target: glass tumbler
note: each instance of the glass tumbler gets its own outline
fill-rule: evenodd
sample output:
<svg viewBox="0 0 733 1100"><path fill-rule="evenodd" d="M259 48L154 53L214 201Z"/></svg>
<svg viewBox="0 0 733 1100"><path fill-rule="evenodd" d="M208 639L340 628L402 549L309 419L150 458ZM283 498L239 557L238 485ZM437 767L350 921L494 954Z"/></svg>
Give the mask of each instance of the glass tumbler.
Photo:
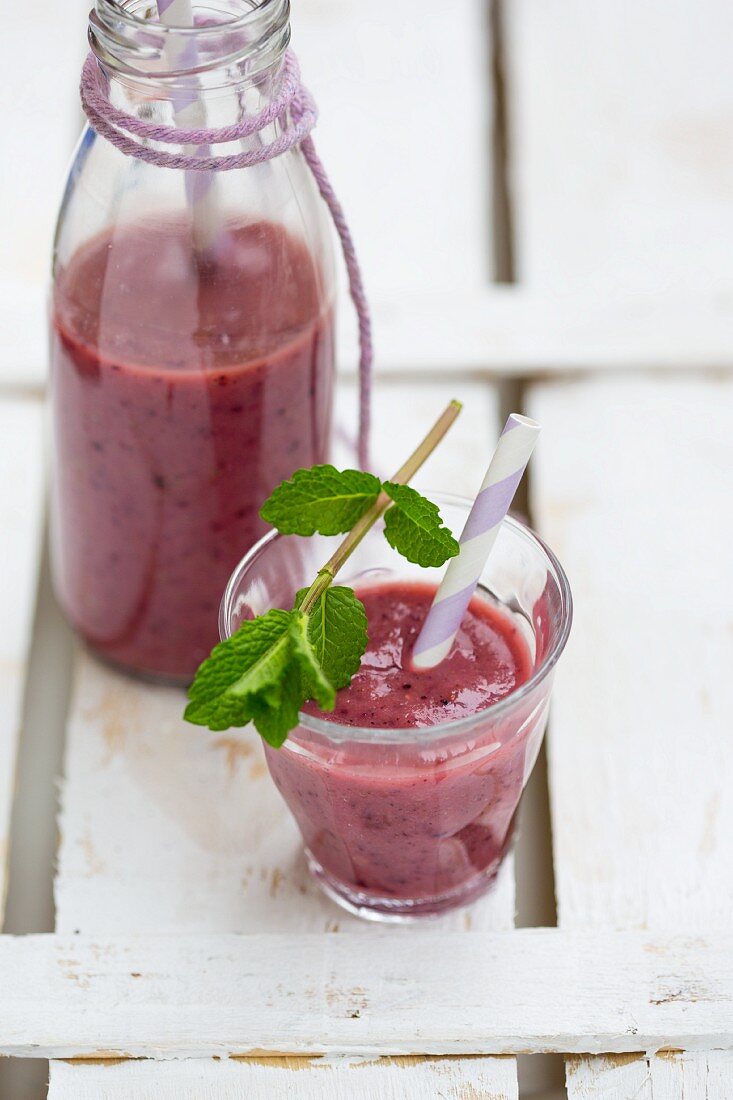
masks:
<svg viewBox="0 0 733 1100"><path fill-rule="evenodd" d="M514 519L506 519L481 578L478 595L501 606L524 636L532 658L533 673L515 692L474 715L427 728L355 728L301 713L299 724L279 750L264 746L270 773L300 828L310 869L326 893L346 909L368 919L400 921L437 914L470 902L490 888L511 842L513 825L520 799L535 762L546 725L554 669L567 640L573 615L569 583L556 557L534 533ZM244 620L274 607L291 608L295 592L309 584L338 544L339 538L282 536L273 532L261 540L244 558L230 580L221 605L220 634L228 638ZM378 525L372 529L345 566L337 581L358 588L394 580L439 581L440 570L426 570L402 560L387 544ZM470 500L430 493L450 529L461 531L471 506Z"/></svg>

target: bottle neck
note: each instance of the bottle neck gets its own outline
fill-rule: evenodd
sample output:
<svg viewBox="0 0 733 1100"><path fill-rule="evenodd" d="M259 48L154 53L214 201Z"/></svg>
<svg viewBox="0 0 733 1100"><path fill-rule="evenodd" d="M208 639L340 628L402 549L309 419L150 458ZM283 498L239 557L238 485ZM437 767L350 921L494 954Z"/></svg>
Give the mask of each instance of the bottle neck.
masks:
<svg viewBox="0 0 733 1100"><path fill-rule="evenodd" d="M238 120L244 112L251 113L261 110L276 89L281 66L290 38L290 0L208 0L203 12L193 5L194 27L166 26L157 21L155 3L147 0L97 0L90 15L89 44L107 76L111 101L117 106L153 121L166 120L182 101L197 99L209 127L225 126Z"/></svg>

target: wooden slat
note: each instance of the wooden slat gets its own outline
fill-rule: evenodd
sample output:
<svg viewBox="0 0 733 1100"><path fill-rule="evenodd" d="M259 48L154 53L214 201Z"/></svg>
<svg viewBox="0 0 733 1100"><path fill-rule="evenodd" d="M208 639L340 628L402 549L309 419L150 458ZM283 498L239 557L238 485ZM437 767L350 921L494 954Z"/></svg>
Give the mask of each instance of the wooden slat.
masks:
<svg viewBox="0 0 733 1100"><path fill-rule="evenodd" d="M527 285L554 291L596 289L602 292L729 291L733 285L733 210L728 199L733 182L733 78L728 47L733 31L733 7L724 0L647 0L642 5L630 0L544 0L509 0L505 4L509 81L510 141L518 279Z"/></svg>
<svg viewBox="0 0 733 1100"><path fill-rule="evenodd" d="M733 581L730 566L733 524L729 482L733 465L733 379L651 379L641 377L536 386L530 391L529 412L544 424L543 443L534 466L532 489L535 522L567 567L577 604L573 635L558 674L551 723L549 763L559 920L562 928L698 930L706 935L730 928L733 917L733 757L729 750L733 699ZM616 1096L616 1086L598 1062L568 1080L571 1096ZM651 1067L650 1074L672 1073L681 1096L706 1096L683 1082L696 1073L688 1062ZM608 1064L623 1077L642 1071ZM593 1092L584 1092L590 1074L597 1083Z"/></svg>
<svg viewBox="0 0 733 1100"><path fill-rule="evenodd" d="M733 759L728 746L733 712L733 681L724 671L733 665L733 575L729 566L733 532L730 480L733 463L733 381L631 379L533 387L529 407L545 427L532 482L536 523L567 566L577 605L573 634L560 670L554 700L550 759L559 914L562 927L729 929L733 916L733 856L727 840L733 832Z"/></svg>
<svg viewBox="0 0 733 1100"><path fill-rule="evenodd" d="M325 1058L312 1060L282 1059L235 1061L182 1061L174 1062L130 1061L114 1065L56 1064L48 1100L125 1100L232 1100L270 1100L297 1095L298 1100L475 1100L517 1100L516 1073L512 1059L462 1058L410 1058L378 1060ZM505 1080L499 1080L503 1068Z"/></svg>
<svg viewBox="0 0 733 1100"><path fill-rule="evenodd" d="M454 0L448 12L440 0L382 0L366 5L357 0L303 0L292 8L293 46L298 53L306 82L319 104L320 114L315 139L346 209L363 264L367 286L374 292L472 290L488 282L490 184L488 126L491 114L489 70L489 29L483 0Z"/></svg>
<svg viewBox="0 0 733 1100"><path fill-rule="evenodd" d="M452 399L459 399L463 405L462 412L447 436L410 483L419 489L429 489L472 497L480 486L488 449L494 445L499 424L499 407L498 390L493 383L477 383L454 371L451 380L424 379L420 384L379 378L375 387L373 403L373 465L381 475L388 476L393 473ZM337 387L335 417L336 425L334 459L337 465L354 465L354 451L344 447L344 439L355 431L357 391L353 381L343 381Z"/></svg>
<svg viewBox="0 0 733 1100"><path fill-rule="evenodd" d="M69 722L60 826L61 838L56 894L58 931L99 935L139 932L292 932L350 932L362 939L375 929L342 912L324 898L307 873L296 828L267 773L257 735L247 731L215 736L186 725L181 718L183 693L130 681L83 655L79 660ZM397 383L377 386L374 413L376 467L388 474L394 471L453 396L465 401L465 410L448 439L417 478L415 483L457 492L475 493L488 446L498 427L497 398L491 387L458 380L415 387ZM438 926L451 931L511 929L514 913L513 863L509 859L492 894L470 910L442 918ZM356 393L353 384L339 390L338 420L348 428L354 427ZM495 1090L499 1096L515 1066L497 1062ZM336 461L352 465L354 456L340 443Z"/></svg>
<svg viewBox="0 0 733 1100"><path fill-rule="evenodd" d="M730 368L733 362L733 296L637 297L626 295L577 294L570 298L540 294L516 288L493 288L461 295L393 295L387 300L372 295L377 356L375 374L388 378L405 374L437 378L464 371L500 378L529 377L638 369L667 372L694 369L713 371ZM15 298L13 308L0 306L6 333L5 345L0 348L0 383L39 390L45 385L45 355L41 355L45 326L45 290L38 288ZM356 341L348 325L339 328L340 361L347 373L354 374ZM344 316L350 308L344 303Z"/></svg>
<svg viewBox="0 0 733 1100"><path fill-rule="evenodd" d="M530 290L515 286L455 294L395 294L386 299L374 294L375 333L378 372L410 371L422 378L427 370L444 375L464 369L509 377L611 370L677 370L730 368L733 362L733 295L699 293L647 296L579 290L571 296ZM353 361L353 339L348 335L342 342L342 362Z"/></svg>
<svg viewBox="0 0 733 1100"><path fill-rule="evenodd" d="M502 933L410 930L373 930L366 936L285 933L157 935L120 937L38 936L0 937L0 1054L43 1057L186 1057L342 1054L366 1055L656 1051L672 1047L689 1051L733 1048L733 935L676 935L524 929Z"/></svg>
<svg viewBox="0 0 733 1100"><path fill-rule="evenodd" d="M39 395L44 387L47 374L47 286L41 281L22 281L16 276L3 277L0 271L0 330L2 337L0 344L0 392L12 389L16 394Z"/></svg>
<svg viewBox="0 0 733 1100"><path fill-rule="evenodd" d="M0 504L2 508L3 554L0 575L0 607L2 611L2 630L0 634L0 926L4 907L10 820L24 683L37 585L41 543L44 489L42 423L42 408L35 400L0 399Z"/></svg>
<svg viewBox="0 0 733 1100"><path fill-rule="evenodd" d="M0 283L9 287L11 295L3 301L13 301L19 284L30 287L43 283L50 266L50 244L58 205L61 200L64 176L72 147L81 130L78 85L80 66L87 48L85 30L89 4L84 0L68 0L62 8L49 2L27 6L5 6L3 24L3 72L8 88L23 88L23 111L7 111L3 131L3 170L0 176L0 207L3 211L3 247L0 253ZM28 79L28 43L33 42L33 80Z"/></svg>
<svg viewBox="0 0 733 1100"><path fill-rule="evenodd" d="M489 128L491 107L489 22L483 0L455 0L448 11L441 0L381 0L367 5L358 0L306 0L292 7L293 45L301 61L304 78L319 104L320 114L315 139L348 216L371 300L392 303L396 294L460 295L486 287L490 278L490 238L491 182ZM344 306L339 317L344 363L356 363L356 324L352 309ZM453 363L461 363L460 331L453 329ZM339 279L345 304L343 263L339 262Z"/></svg>
<svg viewBox="0 0 733 1100"><path fill-rule="evenodd" d="M376 352L375 372L379 377L410 376L439 378L466 370L488 377L528 377L639 369L667 372L694 369L713 371L733 366L733 295L641 296L580 293L567 297L534 292L515 287L495 288L465 293L369 295L373 309ZM40 391L45 383L45 287L35 286L20 293L16 286L6 305L0 293L0 325L6 337L0 347L0 384ZM339 360L347 374L354 375L357 344L349 323L339 325ZM350 307L344 299L340 317L347 320Z"/></svg>
<svg viewBox="0 0 733 1100"><path fill-rule="evenodd" d="M627 1055L568 1059L568 1090L570 1095L587 1100L661 1100L723 1100L733 1094L733 1051L713 1051L706 1053L688 1053L670 1052L662 1056L652 1057Z"/></svg>

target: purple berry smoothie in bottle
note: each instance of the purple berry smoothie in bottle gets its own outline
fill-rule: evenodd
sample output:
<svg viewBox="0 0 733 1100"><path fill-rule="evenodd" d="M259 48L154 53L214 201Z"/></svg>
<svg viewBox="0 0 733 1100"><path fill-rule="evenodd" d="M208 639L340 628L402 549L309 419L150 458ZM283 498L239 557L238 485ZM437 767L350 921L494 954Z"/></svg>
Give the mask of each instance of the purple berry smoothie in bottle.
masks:
<svg viewBox="0 0 733 1100"><path fill-rule="evenodd" d="M72 164L55 237L51 310L51 384L55 445L53 523L54 576L57 592L70 621L96 652L117 665L149 676L186 681L216 642L216 611L223 586L237 561L265 530L256 512L273 487L297 468L328 460L334 365L334 290L329 225L314 181L298 146L265 163L215 174L206 210L214 231L203 249L184 171L158 167L125 155L87 127ZM217 0L201 29L196 76L181 67L170 71L177 29L157 29L165 46L152 45L143 1L98 0L91 17L91 44L109 82L110 101L130 114L171 124L180 86L194 86L209 126L222 127L263 109L277 87L289 34L289 2L278 0L254 8L243 0ZM263 133L236 144L237 150L277 137L279 120Z"/></svg>

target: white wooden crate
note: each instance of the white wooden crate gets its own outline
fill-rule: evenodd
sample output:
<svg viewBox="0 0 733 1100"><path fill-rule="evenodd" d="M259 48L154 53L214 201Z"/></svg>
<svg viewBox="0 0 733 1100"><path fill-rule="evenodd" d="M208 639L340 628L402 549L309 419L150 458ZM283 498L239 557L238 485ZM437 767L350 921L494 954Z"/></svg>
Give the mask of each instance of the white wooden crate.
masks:
<svg viewBox="0 0 733 1100"><path fill-rule="evenodd" d="M362 5L353 0L302 0L295 11L295 44L323 112L318 141L353 221L374 303L381 376L375 399L375 453L388 471L450 396L467 406L453 436L421 476L423 484L473 493L509 394L546 425L532 474L531 517L567 566L578 607L573 637L560 669L551 719L549 772L559 929L513 931L515 895L511 860L490 897L425 929L375 929L342 913L320 896L305 872L294 826L266 776L260 746L248 733L215 737L182 723L180 693L134 684L77 652L61 789L55 935L0 940L0 1053L52 1058L51 1100L281 1097L517 1097L516 1053L567 1052L567 1092L572 1098L701 1100L733 1095L733 891L731 771L733 588L730 578L733 361L729 118L733 78L724 58L731 12L722 1L604 5L598 0L510 0L502 6L518 286L500 289L490 283L489 22L483 0ZM0 581L4 645L0 660L0 878L4 878L5 852L42 526L43 240L77 113L70 93L50 154L14 130L15 168L0 190L14 245L0 261L0 489L8 548ZM45 44L54 18L67 46L53 49L34 93L45 106L52 77L70 90L83 42L83 4L37 5L10 26L9 79L21 80L29 25ZM354 406L353 380L340 387L341 419L347 423ZM15 206L20 159L33 186ZM342 361L353 366L353 329L344 325ZM358 123L359 141L342 139Z"/></svg>

